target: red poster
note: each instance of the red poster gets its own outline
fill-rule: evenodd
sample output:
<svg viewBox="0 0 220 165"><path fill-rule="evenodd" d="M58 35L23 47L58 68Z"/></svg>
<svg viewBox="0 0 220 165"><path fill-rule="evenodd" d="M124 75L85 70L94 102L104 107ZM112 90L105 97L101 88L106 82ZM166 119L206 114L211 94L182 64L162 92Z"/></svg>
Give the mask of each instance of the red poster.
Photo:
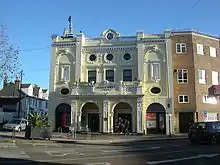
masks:
<svg viewBox="0 0 220 165"><path fill-rule="evenodd" d="M152 113L148 112L147 114L146 112L146 119L149 120L156 120L156 113Z"/></svg>
<svg viewBox="0 0 220 165"><path fill-rule="evenodd" d="M66 126L66 116L67 116L66 112L63 112L61 118L61 125L64 129Z"/></svg>

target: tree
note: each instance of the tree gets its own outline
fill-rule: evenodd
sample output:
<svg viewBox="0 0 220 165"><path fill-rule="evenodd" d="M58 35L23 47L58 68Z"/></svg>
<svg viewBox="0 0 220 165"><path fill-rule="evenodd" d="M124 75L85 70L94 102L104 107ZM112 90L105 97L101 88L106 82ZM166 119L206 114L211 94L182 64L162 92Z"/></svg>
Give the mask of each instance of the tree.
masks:
<svg viewBox="0 0 220 165"><path fill-rule="evenodd" d="M3 25L0 25L0 80L7 76L9 79L14 77L18 72L19 64L18 59L19 49L13 45L9 43L9 39L5 32L7 31Z"/></svg>

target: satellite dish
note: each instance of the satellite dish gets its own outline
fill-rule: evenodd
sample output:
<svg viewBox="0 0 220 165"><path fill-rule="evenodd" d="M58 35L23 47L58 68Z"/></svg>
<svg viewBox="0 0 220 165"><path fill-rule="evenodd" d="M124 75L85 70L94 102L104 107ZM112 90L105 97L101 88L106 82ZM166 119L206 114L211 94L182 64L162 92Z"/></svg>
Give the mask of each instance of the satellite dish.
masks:
<svg viewBox="0 0 220 165"><path fill-rule="evenodd" d="M51 39L53 40L59 35L56 34L52 34Z"/></svg>

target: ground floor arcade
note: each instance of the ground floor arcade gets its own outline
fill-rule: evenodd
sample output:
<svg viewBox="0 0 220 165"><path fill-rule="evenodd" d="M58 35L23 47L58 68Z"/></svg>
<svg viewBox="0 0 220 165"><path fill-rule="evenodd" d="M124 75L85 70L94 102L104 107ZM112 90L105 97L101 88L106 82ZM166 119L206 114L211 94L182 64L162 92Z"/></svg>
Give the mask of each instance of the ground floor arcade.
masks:
<svg viewBox="0 0 220 165"><path fill-rule="evenodd" d="M54 129L57 130L61 128L64 130L65 128L74 127L77 131L88 130L92 132L111 133L118 133L122 132L125 127L131 132L135 133L156 134L169 134L172 130L171 119L168 114L166 108L162 104L154 102L145 107L143 106L143 102L142 98L132 98L128 99L114 99L108 100L102 99L96 100L98 99L76 100L69 102L63 102L58 104L52 112L49 109L49 117L52 121Z"/></svg>

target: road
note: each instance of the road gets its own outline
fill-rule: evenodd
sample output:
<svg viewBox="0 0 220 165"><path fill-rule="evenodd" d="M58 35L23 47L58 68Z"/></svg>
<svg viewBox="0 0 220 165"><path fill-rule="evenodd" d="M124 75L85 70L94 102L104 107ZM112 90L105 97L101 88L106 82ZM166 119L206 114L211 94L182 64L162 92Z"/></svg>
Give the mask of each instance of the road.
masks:
<svg viewBox="0 0 220 165"><path fill-rule="evenodd" d="M57 164L64 165L70 164L74 165L82 165L80 164L89 165L119 165L123 164L132 165L183 165L187 164L202 165L208 165L210 164L215 165L219 164L220 160L220 148L218 145L214 146L208 145L189 145L187 140L162 140L160 141L141 141L120 145L115 146L111 145L91 145L55 143L22 143L18 144L10 143L0 143L0 157L1 155L0 164L3 165L11 165L15 164L28 165L53 165Z"/></svg>

